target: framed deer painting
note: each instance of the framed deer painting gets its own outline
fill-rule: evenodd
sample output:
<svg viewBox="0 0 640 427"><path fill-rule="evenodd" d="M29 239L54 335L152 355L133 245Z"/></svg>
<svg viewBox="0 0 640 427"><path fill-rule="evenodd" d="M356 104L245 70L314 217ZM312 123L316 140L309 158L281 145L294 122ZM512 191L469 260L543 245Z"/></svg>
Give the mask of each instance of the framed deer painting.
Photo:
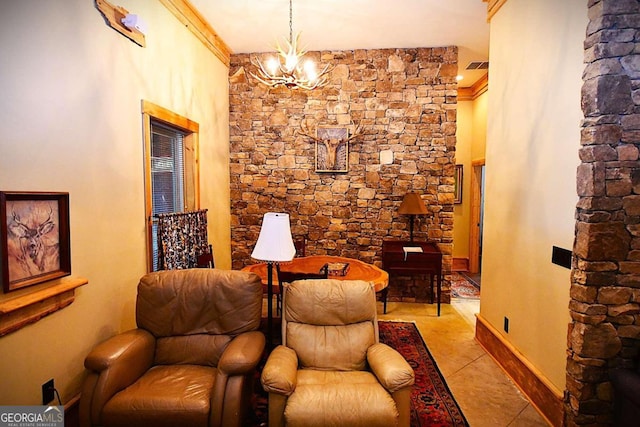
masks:
<svg viewBox="0 0 640 427"><path fill-rule="evenodd" d="M0 257L1 275L0 280L5 293L65 276L71 274L70 255L69 193L31 192L0 192Z"/></svg>

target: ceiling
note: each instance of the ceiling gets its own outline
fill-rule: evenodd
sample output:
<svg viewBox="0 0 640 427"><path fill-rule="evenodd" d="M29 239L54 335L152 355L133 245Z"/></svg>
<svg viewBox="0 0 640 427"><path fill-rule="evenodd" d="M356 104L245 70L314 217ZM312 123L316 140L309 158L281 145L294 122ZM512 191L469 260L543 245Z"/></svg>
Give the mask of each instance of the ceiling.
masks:
<svg viewBox="0 0 640 427"><path fill-rule="evenodd" d="M489 37L489 25L487 21L487 3L479 0L293 0L293 34L301 32L301 45L309 51L390 48L434 47L455 45L459 47L459 72L464 78L460 83L460 87L469 87L485 74L486 70L464 70L469 63L475 61L488 61ZM289 0L190 0L234 53L272 52L277 42L289 39Z"/></svg>

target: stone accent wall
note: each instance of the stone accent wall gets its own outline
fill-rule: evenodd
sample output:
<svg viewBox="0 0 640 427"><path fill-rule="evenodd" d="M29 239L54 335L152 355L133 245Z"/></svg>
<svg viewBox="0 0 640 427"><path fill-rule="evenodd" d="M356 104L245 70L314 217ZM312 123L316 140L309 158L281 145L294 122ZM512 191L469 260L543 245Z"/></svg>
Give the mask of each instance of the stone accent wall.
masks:
<svg viewBox="0 0 640 427"><path fill-rule="evenodd" d="M640 2L636 0L589 0L589 23L585 45L585 68L582 95L582 107L585 117L582 126L580 157L582 162L577 171L578 202L570 303L571 322L568 333L566 411L566 426L612 425L612 392L607 373L611 368L630 367L638 352L640 335L640 174L639 150L640 136Z"/></svg>
<svg viewBox="0 0 640 427"><path fill-rule="evenodd" d="M449 282L452 258L455 145L457 97L457 47L309 52L319 63L335 65L328 85L319 90L310 91L268 88L250 77L249 72L253 69L248 54L232 55L230 70L230 151L232 246L233 268L240 268L252 262L250 255L258 236L263 214L270 211L290 213L293 236L307 236L307 253L345 256L380 265L382 239L408 239L409 218L398 215L397 210L405 193L413 190L422 194L430 214L417 219L414 231L415 239L428 239L437 243L444 255L443 301L449 302ZM297 132L304 120L313 131L318 126L348 126L352 132L357 124L363 125L364 135L349 142L348 173L319 173L315 171L315 146L313 141ZM423 280L395 282L390 291L390 300L429 301ZM380 165L380 150L393 150L394 164Z"/></svg>

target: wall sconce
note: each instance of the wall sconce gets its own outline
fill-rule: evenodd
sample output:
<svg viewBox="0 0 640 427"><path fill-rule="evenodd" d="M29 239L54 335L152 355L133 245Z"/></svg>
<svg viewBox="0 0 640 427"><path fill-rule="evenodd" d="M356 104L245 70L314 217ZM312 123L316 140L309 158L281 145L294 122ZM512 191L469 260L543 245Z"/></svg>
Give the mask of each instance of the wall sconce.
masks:
<svg viewBox="0 0 640 427"><path fill-rule="evenodd" d="M115 6L107 1L105 0L96 0L96 6L103 16L105 20L112 28L142 47L146 46L145 36L146 26L139 16L134 14L130 14L127 10L119 6Z"/></svg>
<svg viewBox="0 0 640 427"><path fill-rule="evenodd" d="M422 215L428 213L427 209L420 195L414 192L410 192L405 195L401 204L398 210L398 214L409 215L410 217L410 241L413 242L413 233L414 219L416 215Z"/></svg>
<svg viewBox="0 0 640 427"><path fill-rule="evenodd" d="M146 25L142 19L138 15L132 14L128 14L123 18L121 20L122 24L126 27L131 30L136 30L144 35L146 32Z"/></svg>

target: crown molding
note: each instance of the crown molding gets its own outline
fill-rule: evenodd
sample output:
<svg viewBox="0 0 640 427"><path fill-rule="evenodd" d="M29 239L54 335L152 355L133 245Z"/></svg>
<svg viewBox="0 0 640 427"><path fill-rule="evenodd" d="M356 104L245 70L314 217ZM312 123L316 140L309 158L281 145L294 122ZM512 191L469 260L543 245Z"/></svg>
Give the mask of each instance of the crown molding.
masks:
<svg viewBox="0 0 640 427"><path fill-rule="evenodd" d="M187 0L161 0L159 1L204 44L210 51L228 67L230 66L230 60L231 50L194 6Z"/></svg>
<svg viewBox="0 0 640 427"><path fill-rule="evenodd" d="M478 80L475 84L470 87L458 88L458 101L471 101L477 99L481 95L485 93L488 89L488 72Z"/></svg>
<svg viewBox="0 0 640 427"><path fill-rule="evenodd" d="M487 2L487 22L490 22L492 17L496 14L501 7L508 1L506 0L482 0L483 2Z"/></svg>

